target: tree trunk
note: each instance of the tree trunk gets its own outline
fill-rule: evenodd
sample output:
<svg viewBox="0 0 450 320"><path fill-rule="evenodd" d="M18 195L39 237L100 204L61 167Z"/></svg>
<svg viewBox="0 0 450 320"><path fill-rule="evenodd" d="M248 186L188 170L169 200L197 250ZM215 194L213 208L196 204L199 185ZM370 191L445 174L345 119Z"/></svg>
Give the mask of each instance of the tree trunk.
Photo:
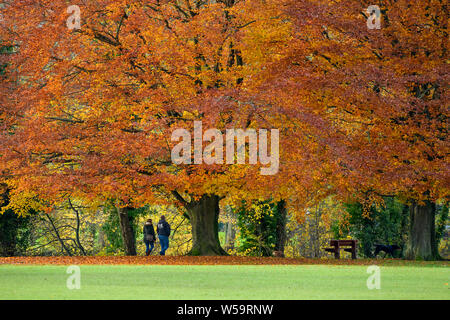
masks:
<svg viewBox="0 0 450 320"><path fill-rule="evenodd" d="M437 247L435 229L435 216L436 208L435 204L427 200L424 205L420 205L415 202L412 203L410 207L410 223L409 238L405 258L411 260L439 260L438 248Z"/></svg>
<svg viewBox="0 0 450 320"><path fill-rule="evenodd" d="M59 232L49 214L45 213L45 215L50 223L54 231L57 238L61 245L63 253L64 251L70 256L72 256L72 254L65 244L61 237L60 236Z"/></svg>
<svg viewBox="0 0 450 320"><path fill-rule="evenodd" d="M117 209L119 217L120 224L125 253L125 255L130 256L137 256L136 248L136 244L133 227L129 218L128 212L130 208L127 207L123 208L118 207Z"/></svg>
<svg viewBox="0 0 450 320"><path fill-rule="evenodd" d="M101 251L106 245L105 240L105 236L104 232L101 227L99 228L98 229L98 233L97 242L98 250Z"/></svg>
<svg viewBox="0 0 450 320"><path fill-rule="evenodd" d="M227 255L227 254L220 244L218 233L219 202L219 197L215 195L203 195L201 199L195 202L191 202L186 207L189 215L192 228L192 234L193 246L189 254L195 256L206 256Z"/></svg>
<svg viewBox="0 0 450 320"><path fill-rule="evenodd" d="M286 233L287 213L286 204L284 200L282 200L277 203L277 206L278 216L276 230L277 236L276 240L275 251L278 252L278 255L284 256L285 245L286 243L287 238Z"/></svg>
<svg viewBox="0 0 450 320"><path fill-rule="evenodd" d="M4 213L0 215L0 256L8 257L16 255L16 250L18 230L19 223L18 222L19 217L9 210Z"/></svg>

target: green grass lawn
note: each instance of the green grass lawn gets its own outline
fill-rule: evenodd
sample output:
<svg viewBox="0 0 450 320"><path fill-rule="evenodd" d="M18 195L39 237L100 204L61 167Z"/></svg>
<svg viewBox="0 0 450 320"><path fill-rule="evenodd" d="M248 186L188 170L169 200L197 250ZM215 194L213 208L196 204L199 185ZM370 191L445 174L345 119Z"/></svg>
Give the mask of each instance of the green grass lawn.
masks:
<svg viewBox="0 0 450 320"><path fill-rule="evenodd" d="M381 266L381 289L368 290L366 283L368 277L367 266L340 266L318 265L280 266L138 266L119 266L115 265L103 266L81 265L81 289L69 290L66 286L67 279L70 275L66 273L67 267L63 266L13 265L0 265L0 300L9 299L167 299L171 300L252 299L273 299L277 300L302 299L450 299L450 269L444 266Z"/></svg>

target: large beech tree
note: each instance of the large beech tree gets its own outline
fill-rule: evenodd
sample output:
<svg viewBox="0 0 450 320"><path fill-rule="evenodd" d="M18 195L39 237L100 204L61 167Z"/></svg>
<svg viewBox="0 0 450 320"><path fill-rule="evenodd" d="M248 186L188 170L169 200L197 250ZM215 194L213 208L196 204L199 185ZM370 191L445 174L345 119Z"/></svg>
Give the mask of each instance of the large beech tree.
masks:
<svg viewBox="0 0 450 320"><path fill-rule="evenodd" d="M287 10L297 26L296 38L299 44L291 47L291 53L285 55L284 63L279 63L269 69L275 81L282 83L274 96L278 99L286 92L300 90L304 92L303 99L297 101L298 105L315 111L335 131L330 133L326 143L336 160L333 170L332 183L337 193L345 197L359 200L368 205L384 196L400 195L410 206L411 227L406 257L412 259L438 259L434 228L435 212L435 201L449 197L448 87L448 7L445 1L425 0L411 2L406 0L384 1L378 3L381 17L381 29L369 29L366 22L374 18L366 11L373 1L314 1L314 8L308 1L292 1Z"/></svg>
<svg viewBox="0 0 450 320"><path fill-rule="evenodd" d="M327 157L311 133L318 128L314 123L300 122L306 113L297 113L297 126L285 125L288 115L279 113L279 107L295 99L296 92L285 101L270 102L257 88L265 81L259 74L280 59L292 42L292 23L284 11L284 1L192 1L128 1L108 0L83 2L71 1L69 5L79 5L81 16L81 28L69 29L66 22L75 20L67 12L68 3L63 1L5 0L1 36L16 52L4 58L8 64L8 85L1 89L7 98L2 101L2 109L9 119L3 130L1 145L3 179L10 185L16 195L29 194L45 200L48 206L69 196L91 199L116 199L118 206L124 209L150 203L163 202L170 195L186 208L193 228L193 255L225 254L218 241L217 226L220 199L227 196L230 201L238 199L286 199L295 194L296 198L318 186L309 175L314 172L320 173L319 167ZM194 121L201 121L204 129L217 128L223 133L228 129L280 129L280 167L278 175L261 176L260 165L197 164L194 158L189 165L173 165L170 152L176 143L170 140L173 130L184 128L193 133Z"/></svg>

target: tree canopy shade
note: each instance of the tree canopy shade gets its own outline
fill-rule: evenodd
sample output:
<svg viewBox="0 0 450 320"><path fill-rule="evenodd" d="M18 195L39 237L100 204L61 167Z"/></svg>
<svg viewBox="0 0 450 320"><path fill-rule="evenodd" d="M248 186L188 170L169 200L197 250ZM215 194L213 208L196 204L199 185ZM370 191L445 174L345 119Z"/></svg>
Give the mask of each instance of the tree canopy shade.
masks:
<svg viewBox="0 0 450 320"><path fill-rule="evenodd" d="M0 37L15 53L1 56L7 64L5 85L1 89L2 137L0 144L2 179L12 187L11 198L27 194L47 200L49 206L69 195L91 199L118 199L123 207L163 202L169 194L186 207L193 224L194 254L222 254L216 231L219 199L226 196L231 201L259 199L293 200L300 208L331 193L370 202L383 195L401 195L419 206L448 196L448 106L447 9L443 2L435 0L405 1L387 1L382 9L382 29L369 30L366 24L369 1L282 0L164 1L97 0L70 4L79 6L81 18L80 28L67 28L68 3L42 0L5 1ZM280 129L279 172L271 176L260 175L261 164L207 164L203 163L173 164L170 152L176 144L170 137L175 129L186 129L191 132L199 120L205 129ZM420 256L429 256L425 248Z"/></svg>

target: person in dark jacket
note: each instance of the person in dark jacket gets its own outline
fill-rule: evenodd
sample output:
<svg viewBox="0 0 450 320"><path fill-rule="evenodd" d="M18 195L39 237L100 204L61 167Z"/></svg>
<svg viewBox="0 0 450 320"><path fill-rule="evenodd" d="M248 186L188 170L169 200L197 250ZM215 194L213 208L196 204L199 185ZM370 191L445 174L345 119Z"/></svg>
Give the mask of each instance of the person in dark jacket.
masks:
<svg viewBox="0 0 450 320"><path fill-rule="evenodd" d="M146 256L150 255L154 247L154 243L156 239L154 228L151 219L148 219L144 225L143 230L144 238L144 242L146 246Z"/></svg>
<svg viewBox="0 0 450 320"><path fill-rule="evenodd" d="M161 246L161 250L160 255L165 255L165 251L169 248L169 238L171 230L169 223L166 220L164 215L162 215L157 225L157 231L159 238Z"/></svg>

